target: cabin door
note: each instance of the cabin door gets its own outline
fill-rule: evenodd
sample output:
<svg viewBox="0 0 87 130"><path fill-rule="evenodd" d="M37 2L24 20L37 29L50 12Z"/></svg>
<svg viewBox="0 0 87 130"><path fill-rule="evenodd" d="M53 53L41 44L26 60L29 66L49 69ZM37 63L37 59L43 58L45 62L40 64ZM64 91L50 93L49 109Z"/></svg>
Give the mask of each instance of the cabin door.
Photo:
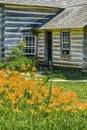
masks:
<svg viewBox="0 0 87 130"><path fill-rule="evenodd" d="M46 34L46 54L47 64L51 64L52 62L52 32L51 31L47 31Z"/></svg>

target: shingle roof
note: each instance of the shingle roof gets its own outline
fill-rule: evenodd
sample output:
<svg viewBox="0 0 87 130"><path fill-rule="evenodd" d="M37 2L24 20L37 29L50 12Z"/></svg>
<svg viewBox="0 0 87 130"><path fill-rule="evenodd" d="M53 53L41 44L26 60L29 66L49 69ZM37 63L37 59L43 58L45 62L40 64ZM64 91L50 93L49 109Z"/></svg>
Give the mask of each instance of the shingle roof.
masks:
<svg viewBox="0 0 87 130"><path fill-rule="evenodd" d="M11 4L27 5L31 5L42 6L55 7L60 7L65 8L70 6L74 6L78 5L87 4L87 0L0 0L0 3Z"/></svg>
<svg viewBox="0 0 87 130"><path fill-rule="evenodd" d="M61 29L68 28L81 28L87 25L87 5L83 5L85 6L81 6L71 7L64 10L49 22L39 29L54 29L63 28Z"/></svg>
<svg viewBox="0 0 87 130"><path fill-rule="evenodd" d="M66 9L59 14L49 22L40 28L41 29L49 29L64 28L76 28L85 27L83 26L87 25L87 0L0 0L0 3L5 4L9 4L24 5L39 6L55 7L66 8Z"/></svg>
<svg viewBox="0 0 87 130"><path fill-rule="evenodd" d="M60 5L56 3L60 3L60 0L0 0L0 3L11 4L25 5L31 5L38 6L42 6L55 7L60 7Z"/></svg>

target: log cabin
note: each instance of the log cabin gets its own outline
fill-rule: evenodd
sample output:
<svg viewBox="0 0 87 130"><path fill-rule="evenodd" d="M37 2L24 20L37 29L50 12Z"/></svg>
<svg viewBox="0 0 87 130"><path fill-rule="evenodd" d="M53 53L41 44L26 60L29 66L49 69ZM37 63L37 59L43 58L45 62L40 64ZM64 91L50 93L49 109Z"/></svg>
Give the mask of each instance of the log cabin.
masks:
<svg viewBox="0 0 87 130"><path fill-rule="evenodd" d="M18 46L19 41L22 40L26 43L26 47L25 52L27 52L27 56L30 57L36 57L38 61L39 64L48 65L50 62L53 66L58 67L70 67L83 69L87 69L87 0L53 0L22 0L0 0L0 59L4 59L5 58L9 55L11 55L11 47L14 46Z"/></svg>

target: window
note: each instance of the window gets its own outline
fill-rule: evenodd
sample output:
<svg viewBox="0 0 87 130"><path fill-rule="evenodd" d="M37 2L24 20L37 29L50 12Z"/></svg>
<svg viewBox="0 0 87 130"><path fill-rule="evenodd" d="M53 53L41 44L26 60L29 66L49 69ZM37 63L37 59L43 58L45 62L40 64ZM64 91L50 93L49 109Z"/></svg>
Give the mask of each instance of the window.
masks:
<svg viewBox="0 0 87 130"><path fill-rule="evenodd" d="M27 54L28 55L35 55L36 53L36 36L34 35L25 35L24 38L24 42L26 43L26 47L25 51Z"/></svg>
<svg viewBox="0 0 87 130"><path fill-rule="evenodd" d="M69 55L70 51L70 32L69 31L66 31L62 32L62 40L61 38L62 42L62 55Z"/></svg>

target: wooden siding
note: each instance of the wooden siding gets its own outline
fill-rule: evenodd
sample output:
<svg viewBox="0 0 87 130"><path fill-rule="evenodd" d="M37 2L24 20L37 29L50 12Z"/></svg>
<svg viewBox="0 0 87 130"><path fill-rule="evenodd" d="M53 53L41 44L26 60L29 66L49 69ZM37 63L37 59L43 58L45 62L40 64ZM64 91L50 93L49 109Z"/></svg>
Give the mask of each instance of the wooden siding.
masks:
<svg viewBox="0 0 87 130"><path fill-rule="evenodd" d="M53 64L54 62L58 62L61 58L60 55L61 57L61 50L60 37L60 30L56 30L58 31L53 31L52 36L52 40L53 38L52 43L53 43L52 48L53 46L52 51L52 55L53 53L52 60Z"/></svg>
<svg viewBox="0 0 87 130"><path fill-rule="evenodd" d="M61 49L61 30L52 30L52 62L53 66L71 67L75 68L73 67L78 68L82 68L84 66L83 59L84 55L83 51L84 45L84 30L82 29L71 29L70 32L70 55L64 56L63 54L62 56ZM45 55L46 46L45 45L45 31L39 31L38 34L38 59L39 61L43 61L45 63L46 60L44 60L48 58Z"/></svg>
<svg viewBox="0 0 87 130"><path fill-rule="evenodd" d="M45 32L43 31L39 32L38 33L38 48L37 46L38 50L38 55L37 53L38 60L41 64L42 61L42 64L45 60Z"/></svg>
<svg viewBox="0 0 87 130"><path fill-rule="evenodd" d="M60 39L61 33L60 34L61 30L59 31L60 30L53 31L53 65L56 66L72 67L81 68L83 67L83 55L84 39L84 30L82 29L71 29L70 34L70 55L68 56L63 56L61 53L61 43Z"/></svg>
<svg viewBox="0 0 87 130"><path fill-rule="evenodd" d="M4 7L2 5L0 8L0 60L3 55L4 57L4 52L3 54L4 48L4 13L3 15Z"/></svg>
<svg viewBox="0 0 87 130"><path fill-rule="evenodd" d="M84 29L84 33L85 37L84 42L84 56L83 61L84 63L83 68L86 69L87 72L87 25Z"/></svg>
<svg viewBox="0 0 87 130"><path fill-rule="evenodd" d="M71 61L74 63L82 66L83 64L83 55L84 41L84 30L82 29L72 29L71 32Z"/></svg>

